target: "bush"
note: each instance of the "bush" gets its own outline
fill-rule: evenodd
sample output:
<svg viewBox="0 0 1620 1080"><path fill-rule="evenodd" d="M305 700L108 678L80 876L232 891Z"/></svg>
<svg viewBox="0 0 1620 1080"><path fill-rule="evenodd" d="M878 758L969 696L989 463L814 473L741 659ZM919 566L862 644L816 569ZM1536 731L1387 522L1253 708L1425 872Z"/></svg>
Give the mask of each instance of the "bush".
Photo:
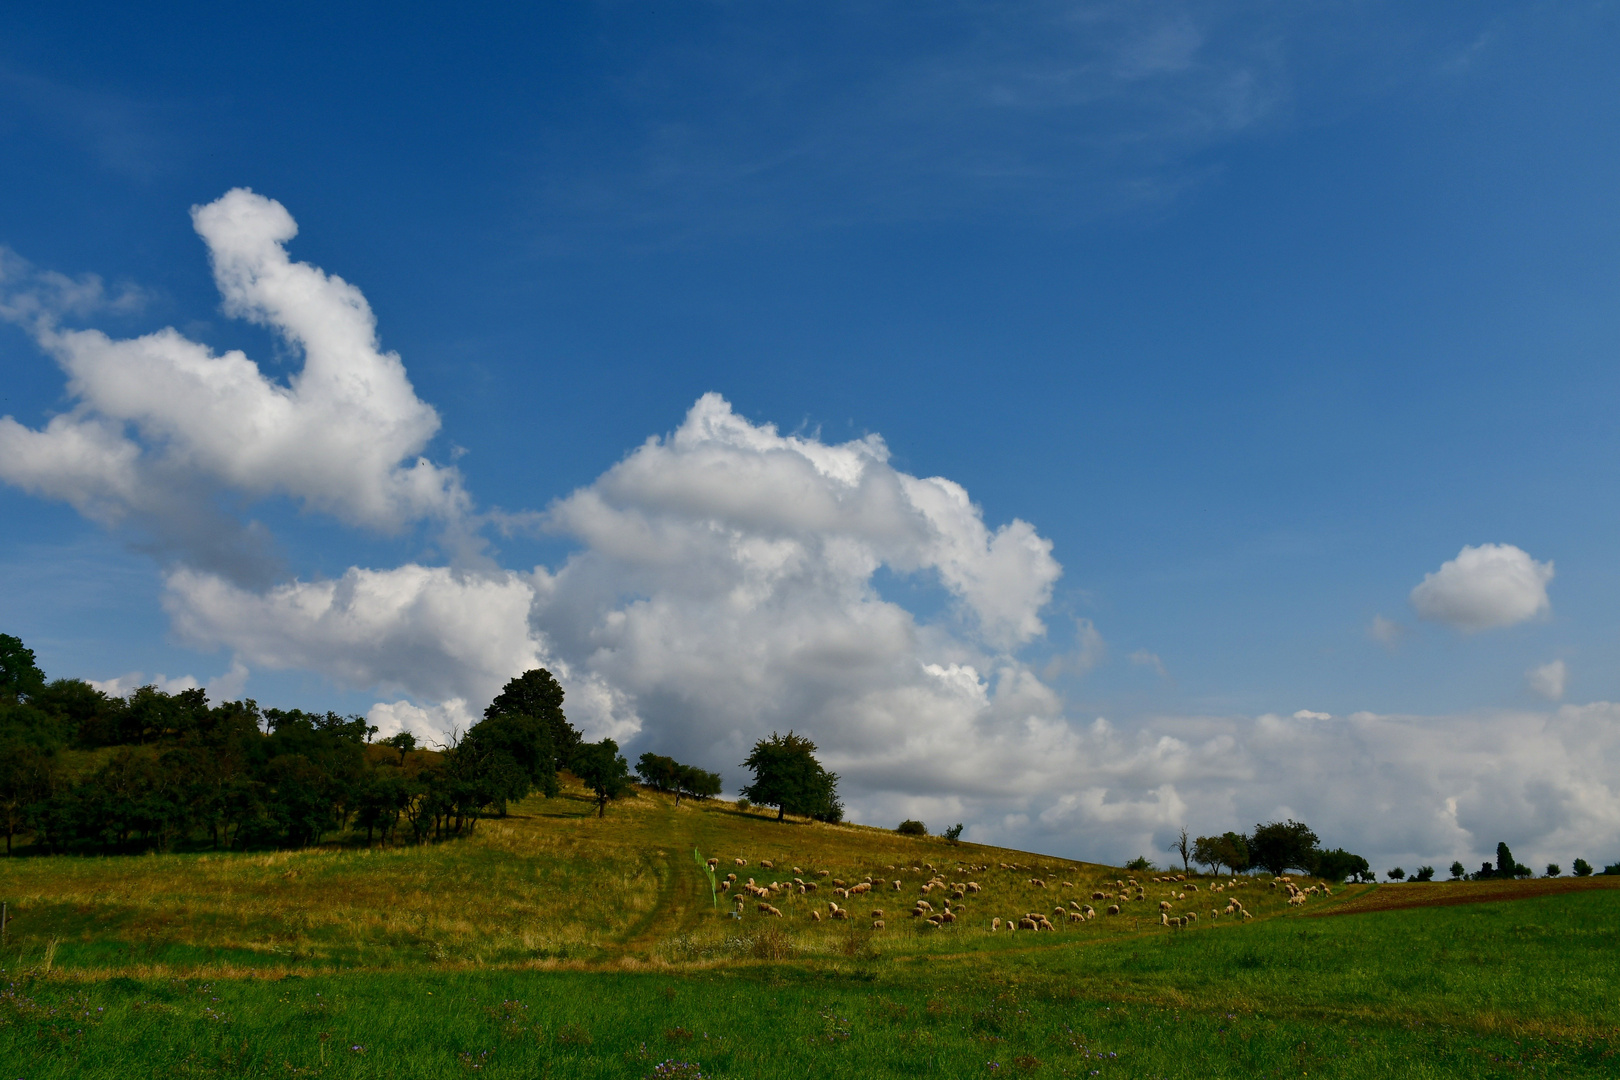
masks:
<svg viewBox="0 0 1620 1080"><path fill-rule="evenodd" d="M917 820L909 819L898 824L896 831L901 835L916 836L927 836L928 832L925 823Z"/></svg>
<svg viewBox="0 0 1620 1080"><path fill-rule="evenodd" d="M1463 864L1459 861L1454 861L1449 869L1452 880L1460 880L1465 878L1467 871Z"/></svg>
<svg viewBox="0 0 1620 1080"><path fill-rule="evenodd" d="M740 797L735 801L735 806L737 810L744 812L751 810L752 804L750 800L746 797Z"/></svg>
<svg viewBox="0 0 1620 1080"><path fill-rule="evenodd" d="M1137 872L1150 872L1158 869L1152 862L1144 857L1140 856L1125 864L1125 869Z"/></svg>
<svg viewBox="0 0 1620 1080"><path fill-rule="evenodd" d="M1412 880L1416 882L1432 882L1436 871L1434 867L1425 865L1421 867L1413 875Z"/></svg>
<svg viewBox="0 0 1620 1080"><path fill-rule="evenodd" d="M943 836L948 842L955 843L959 841L964 828L964 823L957 823L944 831Z"/></svg>
<svg viewBox="0 0 1620 1080"><path fill-rule="evenodd" d="M1590 876L1593 871L1591 866L1584 858L1576 858L1573 862L1572 867L1574 875L1578 877L1583 877Z"/></svg>
<svg viewBox="0 0 1620 1080"><path fill-rule="evenodd" d="M1406 873L1402 867L1397 867L1385 872L1387 876L1390 880L1397 881L1401 881L1405 879Z"/></svg>
<svg viewBox="0 0 1620 1080"><path fill-rule="evenodd" d="M1546 868L1545 877L1557 877L1561 875L1563 869L1557 864L1553 863L1549 863Z"/></svg>
<svg viewBox="0 0 1620 1080"><path fill-rule="evenodd" d="M1605 876L1620 876L1620 863L1607 865L1601 873Z"/></svg>

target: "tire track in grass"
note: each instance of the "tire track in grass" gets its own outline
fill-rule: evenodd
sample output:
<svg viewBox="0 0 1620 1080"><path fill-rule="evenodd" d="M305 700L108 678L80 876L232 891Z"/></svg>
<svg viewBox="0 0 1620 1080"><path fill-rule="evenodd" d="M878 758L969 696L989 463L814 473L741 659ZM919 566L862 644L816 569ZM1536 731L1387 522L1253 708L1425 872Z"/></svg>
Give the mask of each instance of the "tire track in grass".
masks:
<svg viewBox="0 0 1620 1080"><path fill-rule="evenodd" d="M690 828L682 828L673 807L664 815L665 833L669 840L650 855L659 878L659 888L657 898L646 913L624 932L617 944L621 955L649 955L655 946L694 924L710 901L707 880L699 881L699 874L689 855L693 844Z"/></svg>

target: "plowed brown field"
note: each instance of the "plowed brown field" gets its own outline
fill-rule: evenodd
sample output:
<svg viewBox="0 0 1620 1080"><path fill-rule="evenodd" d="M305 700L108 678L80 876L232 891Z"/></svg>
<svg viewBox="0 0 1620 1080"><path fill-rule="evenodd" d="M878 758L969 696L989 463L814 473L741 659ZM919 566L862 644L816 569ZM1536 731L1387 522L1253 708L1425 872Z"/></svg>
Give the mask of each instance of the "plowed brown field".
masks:
<svg viewBox="0 0 1620 1080"><path fill-rule="evenodd" d="M1512 881L1451 882L1384 884L1337 905L1311 913L1311 917L1324 917L1409 908L1456 905L1523 899L1594 889L1620 890L1620 876L1599 876L1587 878L1546 878Z"/></svg>

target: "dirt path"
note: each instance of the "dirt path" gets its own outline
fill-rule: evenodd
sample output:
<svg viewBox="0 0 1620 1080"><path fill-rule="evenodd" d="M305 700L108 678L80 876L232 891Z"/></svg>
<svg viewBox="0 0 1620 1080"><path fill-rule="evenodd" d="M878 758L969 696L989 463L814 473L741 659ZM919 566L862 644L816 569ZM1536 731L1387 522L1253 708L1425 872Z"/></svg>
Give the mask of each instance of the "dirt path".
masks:
<svg viewBox="0 0 1620 1080"><path fill-rule="evenodd" d="M619 954L646 957L659 942L667 940L692 927L713 909L707 876L694 861L691 831L674 811L666 816L668 843L654 853L654 866L660 882L657 897L647 913L627 930L615 945Z"/></svg>

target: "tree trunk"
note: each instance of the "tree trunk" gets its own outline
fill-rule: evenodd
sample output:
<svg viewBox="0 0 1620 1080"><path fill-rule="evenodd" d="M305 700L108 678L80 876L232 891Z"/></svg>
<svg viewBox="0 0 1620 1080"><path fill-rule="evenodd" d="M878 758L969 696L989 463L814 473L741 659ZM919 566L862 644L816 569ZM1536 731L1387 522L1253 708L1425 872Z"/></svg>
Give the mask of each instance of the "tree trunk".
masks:
<svg viewBox="0 0 1620 1080"><path fill-rule="evenodd" d="M784 821L785 809L785 804L779 804L778 822Z"/></svg>
<svg viewBox="0 0 1620 1080"><path fill-rule="evenodd" d="M599 800L599 818L605 818L605 808L607 800L604 797Z"/></svg>

